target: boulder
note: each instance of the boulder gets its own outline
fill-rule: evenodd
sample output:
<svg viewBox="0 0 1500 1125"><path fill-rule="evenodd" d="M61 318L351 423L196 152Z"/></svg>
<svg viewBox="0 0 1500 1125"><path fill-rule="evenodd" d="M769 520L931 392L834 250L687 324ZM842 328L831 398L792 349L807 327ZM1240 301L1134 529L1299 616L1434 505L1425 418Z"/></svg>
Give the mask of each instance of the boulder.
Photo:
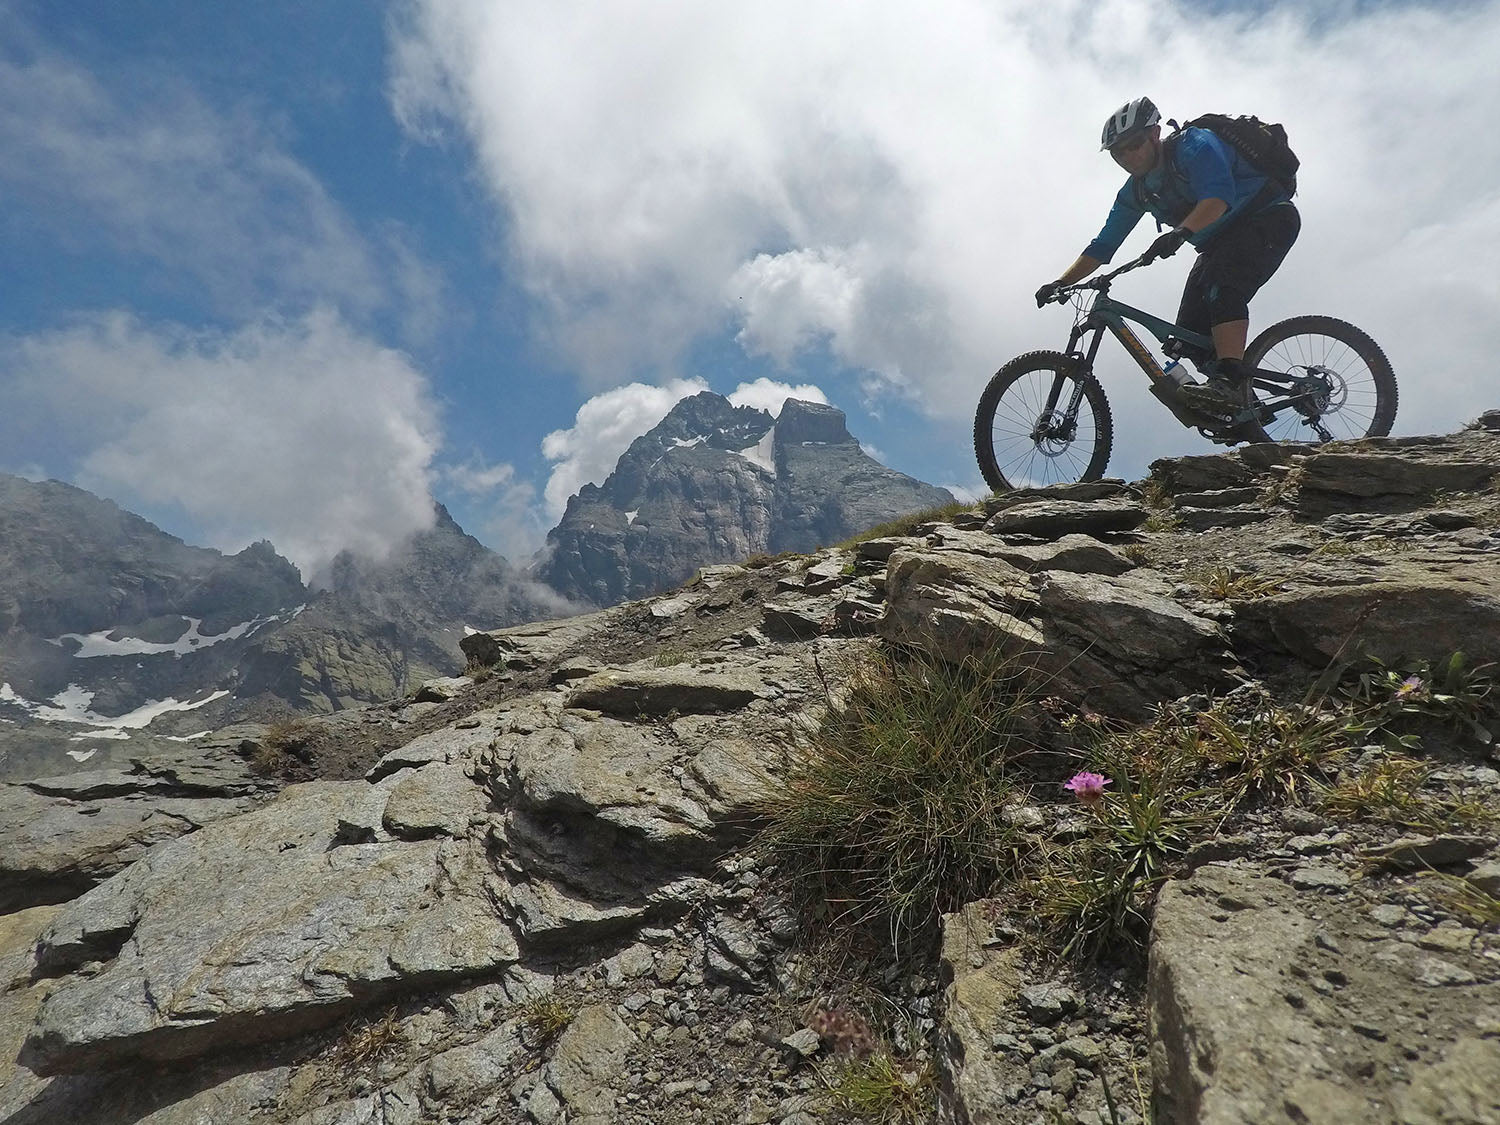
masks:
<svg viewBox="0 0 1500 1125"><path fill-rule="evenodd" d="M135 1059L162 1060L190 1057L326 1025L397 990L494 970L518 958L516 940L496 912L485 884L492 871L481 844L456 840L342 844L349 824L365 824L365 837L378 829L387 793L363 782L294 785L269 805L156 848L131 867L61 910L36 946L36 973L47 977L69 973L46 999L21 1058L37 1074L86 1071ZM96 974L74 973L90 960L101 963Z"/></svg>

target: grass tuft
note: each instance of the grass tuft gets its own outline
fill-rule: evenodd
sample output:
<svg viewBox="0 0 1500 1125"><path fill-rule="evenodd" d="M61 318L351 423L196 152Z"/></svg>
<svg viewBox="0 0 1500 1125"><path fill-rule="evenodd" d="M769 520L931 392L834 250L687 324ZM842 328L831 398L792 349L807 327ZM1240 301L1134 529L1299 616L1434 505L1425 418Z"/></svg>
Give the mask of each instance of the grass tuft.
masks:
<svg viewBox="0 0 1500 1125"><path fill-rule="evenodd" d="M286 778L298 777L305 773L314 741L321 732L319 724L303 719L290 719L272 723L256 744L249 758L251 769L259 775Z"/></svg>
<svg viewBox="0 0 1500 1125"><path fill-rule="evenodd" d="M917 527L930 523L948 521L961 512L975 509L975 504L963 501L955 501L948 504L911 513L860 532L837 545L841 549L851 549L866 540L895 537L904 537L912 535Z"/></svg>
<svg viewBox="0 0 1500 1125"><path fill-rule="evenodd" d="M398 1008L391 1008L380 1019L366 1020L352 1025L344 1039L338 1045L335 1056L338 1069L347 1075L374 1071L383 1061L397 1053L404 1040Z"/></svg>
<svg viewBox="0 0 1500 1125"><path fill-rule="evenodd" d="M952 666L930 656L877 653L854 672L818 728L792 748L792 766L784 783L761 804L768 823L759 842L808 891L827 901L838 918L853 923L883 920L895 940L933 931L940 915L986 893L1017 870L1018 831L1004 815L1022 795L1013 766L1032 749L1025 714L1032 700L1029 672L1012 659L989 653Z"/></svg>
<svg viewBox="0 0 1500 1125"><path fill-rule="evenodd" d="M1222 565L1210 569L1190 572L1186 577L1201 588L1208 597L1218 600L1251 600L1268 596L1277 592L1278 584L1276 580L1236 571L1231 567Z"/></svg>
<svg viewBox="0 0 1500 1125"><path fill-rule="evenodd" d="M864 1058L852 1058L837 1065L832 1080L827 1080L834 1109L859 1121L897 1124L924 1122L931 1119L936 1087L934 1069L929 1061L906 1063L881 1050Z"/></svg>
<svg viewBox="0 0 1500 1125"><path fill-rule="evenodd" d="M549 995L534 999L523 1006L518 1014L524 1026L530 1034L532 1045L539 1049L549 1046L569 1027L575 1015L572 1009L556 997Z"/></svg>
<svg viewBox="0 0 1500 1125"><path fill-rule="evenodd" d="M1466 918L1472 923L1482 928L1500 928L1500 900L1464 877L1441 872L1430 871L1422 873L1433 896L1446 908Z"/></svg>

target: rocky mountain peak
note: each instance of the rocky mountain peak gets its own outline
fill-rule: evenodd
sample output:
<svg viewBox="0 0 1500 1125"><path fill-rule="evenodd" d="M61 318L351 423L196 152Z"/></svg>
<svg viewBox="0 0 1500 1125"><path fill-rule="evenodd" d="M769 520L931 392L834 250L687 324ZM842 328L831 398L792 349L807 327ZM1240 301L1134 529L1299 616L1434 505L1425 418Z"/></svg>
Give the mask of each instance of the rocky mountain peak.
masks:
<svg viewBox="0 0 1500 1125"><path fill-rule="evenodd" d="M858 444L848 431L844 413L830 405L790 398L785 401L776 423L776 441L779 446L795 444Z"/></svg>
<svg viewBox="0 0 1500 1125"><path fill-rule="evenodd" d="M773 424L771 414L754 408L733 406L724 396L706 391L680 400L656 426L633 441L601 489L605 501L623 510L631 509L648 485L653 470L667 456L698 447L734 454L756 447Z"/></svg>
<svg viewBox="0 0 1500 1125"><path fill-rule="evenodd" d="M812 550L907 512L951 503L951 494L884 467L864 453L847 429L843 412L823 404L787 398L777 419L764 410L734 406L721 395L705 392L681 400L661 422L633 442L602 486L586 486L570 500L562 521L548 536L550 552L537 573L566 597L602 606L659 591L686 580L701 565L737 561L765 551Z"/></svg>

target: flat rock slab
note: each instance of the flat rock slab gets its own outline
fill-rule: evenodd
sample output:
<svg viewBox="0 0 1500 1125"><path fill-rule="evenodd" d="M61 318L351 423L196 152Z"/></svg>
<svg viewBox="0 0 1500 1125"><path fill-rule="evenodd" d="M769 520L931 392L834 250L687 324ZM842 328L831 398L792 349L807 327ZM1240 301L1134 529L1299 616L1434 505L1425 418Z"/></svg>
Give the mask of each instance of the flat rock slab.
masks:
<svg viewBox="0 0 1500 1125"><path fill-rule="evenodd" d="M471 661L486 666L500 665L518 671L542 667L608 624L618 614L613 609L555 621L531 623L504 629L471 634L460 641L460 648Z"/></svg>
<svg viewBox="0 0 1500 1125"><path fill-rule="evenodd" d="M1379 579L1353 585L1310 585L1236 605L1236 631L1255 631L1262 644L1273 645L1320 666L1332 658L1351 637L1364 652L1392 664L1409 659L1437 659L1458 650L1464 652L1471 666L1500 659L1500 559L1477 554L1461 565L1445 566L1413 560L1394 561L1383 568ZM1434 622L1442 622L1442 637L1434 635Z"/></svg>
<svg viewBox="0 0 1500 1125"><path fill-rule="evenodd" d="M1069 534L1099 535L1133 530L1145 521L1149 514L1146 508L1134 500L1120 497L1093 501L1061 500L1038 500L1005 508L996 513L985 525L985 530L997 535L1018 534L1053 539Z"/></svg>
<svg viewBox="0 0 1500 1125"><path fill-rule="evenodd" d="M568 707L631 716L730 711L739 709L769 694L763 681L752 675L733 671L707 672L680 665L658 669L620 669L608 670L586 677L574 686L568 696Z"/></svg>
<svg viewBox="0 0 1500 1125"><path fill-rule="evenodd" d="M1016 1010L1021 981L1021 948L993 948L993 924L986 916L984 902L976 902L944 917L941 958L945 978L950 981L944 993L943 1042L948 1046L938 1055L946 1089L951 1091L955 1121L994 1122L1013 1120L1015 1111L1005 1092L1025 1084L1032 1077L1028 1066L993 1048L994 1037L1008 1029Z"/></svg>
<svg viewBox="0 0 1500 1125"><path fill-rule="evenodd" d="M1061 570L1078 573L1122 574L1134 568L1135 564L1118 551L1087 534L1067 534L1051 542L1038 544L1016 544L1008 543L986 532L961 529L948 525L939 525L929 538L929 545L941 549L953 549L1002 560L1026 572Z"/></svg>
<svg viewBox="0 0 1500 1125"><path fill-rule="evenodd" d="M409 840L444 836L457 838L465 836L471 827L482 824L490 804L487 791L472 778L464 765L435 763L400 778L391 786L382 819L384 828L393 836Z"/></svg>
<svg viewBox="0 0 1500 1125"><path fill-rule="evenodd" d="M1476 1030L1492 1020L1500 994L1493 969L1477 952L1446 952L1440 957L1368 926L1368 903L1312 891L1301 893L1281 880L1246 867L1208 865L1163 887L1153 928L1148 981L1149 1031L1160 1116L1181 1125L1262 1125L1394 1121L1451 1125L1500 1119L1500 1042L1478 1039Z"/></svg>
<svg viewBox="0 0 1500 1125"><path fill-rule="evenodd" d="M248 811L256 803L252 797L177 797L150 778L145 789L135 790L115 784L132 776L120 771L105 779L96 774L85 790L101 794L93 797L69 796L66 783L81 775L26 784L0 785L0 915L32 906L68 901L129 865L156 844L193 832L207 824Z"/></svg>
<svg viewBox="0 0 1500 1125"><path fill-rule="evenodd" d="M472 725L462 728L448 727L419 736L403 746L384 755L366 775L367 780L374 782L405 769L419 769L431 764L450 764L473 760L488 747L501 727L503 712L497 709L487 709L467 716Z"/></svg>
<svg viewBox="0 0 1500 1125"><path fill-rule="evenodd" d="M1121 478L1104 478L1096 481L1072 483L1030 488L1019 488L985 500L983 506L987 515L1022 504L1038 501L1052 501L1093 502L1125 495L1128 486Z"/></svg>
<svg viewBox="0 0 1500 1125"><path fill-rule="evenodd" d="M35 955L39 975L61 977L44 1003L21 1061L38 1074L84 1071L128 1061L184 1058L324 1026L401 988L492 971L519 958L517 942L491 902L485 883L493 872L481 844L465 840L339 844L342 825L379 823L387 793L363 782L322 783L291 787L280 798L254 811L157 848L133 866L64 908L43 934ZM103 966L93 975L68 975L92 960Z"/></svg>
<svg viewBox="0 0 1500 1125"><path fill-rule="evenodd" d="M1330 495L1360 499L1367 499L1391 496L1425 497L1444 491L1471 491L1484 486L1500 469L1494 464L1480 461L1442 460L1429 461L1394 454L1349 452L1320 452L1307 456L1299 465L1299 507L1305 501L1318 508L1326 507Z"/></svg>
<svg viewBox="0 0 1500 1125"><path fill-rule="evenodd" d="M886 610L880 624L880 634L893 643L913 645L956 663L976 653L1008 647L1023 651L1040 648L1046 638L1031 620L1038 601L1025 572L1001 559L955 550L905 548L891 554L886 577Z"/></svg>

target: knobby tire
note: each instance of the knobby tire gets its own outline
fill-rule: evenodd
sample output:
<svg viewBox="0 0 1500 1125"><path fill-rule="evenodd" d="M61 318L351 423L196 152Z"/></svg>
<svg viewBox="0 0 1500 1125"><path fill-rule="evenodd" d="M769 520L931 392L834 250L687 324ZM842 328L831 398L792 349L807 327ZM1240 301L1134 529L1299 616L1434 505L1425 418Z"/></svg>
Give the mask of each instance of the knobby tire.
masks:
<svg viewBox="0 0 1500 1125"><path fill-rule="evenodd" d="M1285 372L1301 365L1326 365L1343 383L1344 398L1319 418L1335 440L1389 435L1399 402L1396 380L1389 360L1371 337L1353 325L1333 317L1306 314L1273 324L1253 340L1245 355L1245 366ZM1284 407L1268 426L1254 421L1241 427L1241 439L1251 442L1280 441L1318 442L1322 440L1293 407Z"/></svg>
<svg viewBox="0 0 1500 1125"><path fill-rule="evenodd" d="M1071 358L1057 351L1037 351L1024 354L1005 364L990 381L981 395L975 417L974 448L984 480L996 493L1022 487L1096 480L1102 477L1112 450L1113 418L1102 386L1092 374L1080 374ZM1045 448L1030 437L1050 388L1053 376L1060 371L1069 384L1083 383L1083 401L1079 411L1077 436L1072 443L1055 443ZM1065 385L1059 398L1059 407L1065 406L1073 387Z"/></svg>

